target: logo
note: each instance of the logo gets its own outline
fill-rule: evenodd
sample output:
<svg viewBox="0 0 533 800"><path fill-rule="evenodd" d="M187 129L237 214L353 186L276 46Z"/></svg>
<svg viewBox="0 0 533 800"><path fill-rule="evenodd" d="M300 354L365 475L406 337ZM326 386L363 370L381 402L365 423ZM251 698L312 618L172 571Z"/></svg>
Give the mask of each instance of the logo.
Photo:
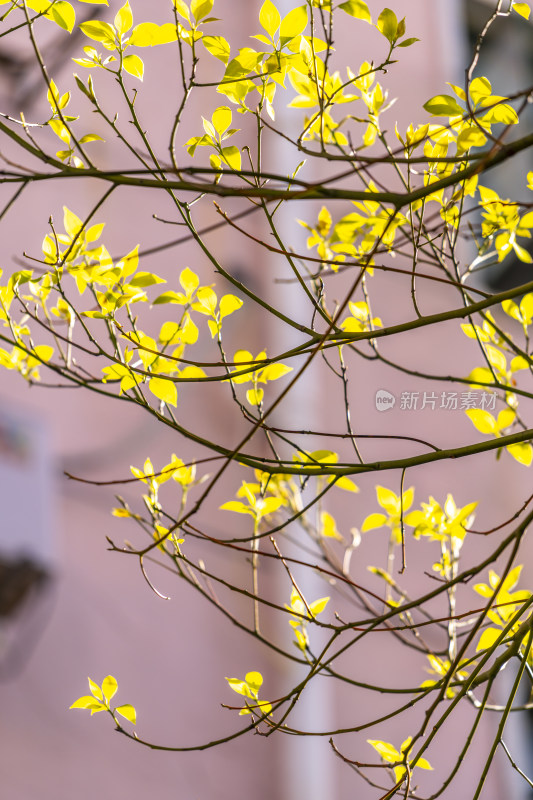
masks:
<svg viewBox="0 0 533 800"><path fill-rule="evenodd" d="M393 408L396 402L396 399L394 395L386 390L381 389L376 392L375 399L375 406L378 411L387 411Z"/></svg>

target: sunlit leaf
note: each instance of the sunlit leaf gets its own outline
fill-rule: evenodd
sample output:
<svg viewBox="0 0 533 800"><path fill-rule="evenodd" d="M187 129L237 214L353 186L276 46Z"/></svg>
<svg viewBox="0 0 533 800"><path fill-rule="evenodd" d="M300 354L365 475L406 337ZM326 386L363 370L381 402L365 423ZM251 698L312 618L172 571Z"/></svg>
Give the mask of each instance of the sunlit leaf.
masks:
<svg viewBox="0 0 533 800"><path fill-rule="evenodd" d="M144 64L141 58L135 54L131 54L123 57L123 67L125 71L142 81L144 73Z"/></svg>
<svg viewBox="0 0 533 800"><path fill-rule="evenodd" d="M168 405L177 406L177 388L174 382L161 378L152 378L149 382L149 389L157 398Z"/></svg>
<svg viewBox="0 0 533 800"><path fill-rule="evenodd" d="M125 718L134 725L136 724L136 710L133 706L129 704L125 704L115 708L114 711L119 714Z"/></svg>
<svg viewBox="0 0 533 800"><path fill-rule="evenodd" d="M367 4L362 0L348 0L342 3L338 6L348 14L354 17L365 21L372 24L372 18Z"/></svg>
<svg viewBox="0 0 533 800"><path fill-rule="evenodd" d="M105 698L108 703L116 693L118 686L116 679L113 676L109 675L102 681L102 691Z"/></svg>

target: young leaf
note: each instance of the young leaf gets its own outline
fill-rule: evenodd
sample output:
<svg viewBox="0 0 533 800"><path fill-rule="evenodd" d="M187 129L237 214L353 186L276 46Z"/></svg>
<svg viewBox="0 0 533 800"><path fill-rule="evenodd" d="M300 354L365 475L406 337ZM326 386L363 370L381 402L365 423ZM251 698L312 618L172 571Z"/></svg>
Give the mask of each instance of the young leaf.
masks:
<svg viewBox="0 0 533 800"><path fill-rule="evenodd" d="M372 18L367 4L362 0L348 0L342 3L338 6L348 14L354 17L365 21L372 24Z"/></svg>
<svg viewBox="0 0 533 800"><path fill-rule="evenodd" d="M533 449L530 443L516 443L511 445L507 446L507 450L515 460L526 466L530 466L533 460Z"/></svg>
<svg viewBox="0 0 533 800"><path fill-rule="evenodd" d="M181 17L190 22L190 13L188 8L184 0L173 0L174 7L175 7L177 12Z"/></svg>
<svg viewBox="0 0 533 800"><path fill-rule="evenodd" d="M130 5L128 0L126 2L118 11L114 19L114 25L120 35L123 35L129 31L133 24L133 17Z"/></svg>
<svg viewBox="0 0 533 800"><path fill-rule="evenodd" d="M103 694L101 688L93 681L89 678L88 677L89 686L93 696L102 701L103 699Z"/></svg>
<svg viewBox="0 0 533 800"><path fill-rule="evenodd" d="M434 116L445 116L449 117L456 116L461 116L464 114L464 110L451 95L437 95L424 104L424 109Z"/></svg>
<svg viewBox="0 0 533 800"><path fill-rule="evenodd" d="M123 62L123 67L125 71L142 81L144 73L144 64L141 58L135 54L131 54L124 57Z"/></svg>
<svg viewBox="0 0 533 800"><path fill-rule="evenodd" d="M118 685L116 680L113 676L109 675L102 681L102 692L108 704L112 698L115 694L118 688Z"/></svg>
<svg viewBox="0 0 533 800"><path fill-rule="evenodd" d="M271 0L266 0L261 7L259 15L259 22L269 35L272 38L280 26L281 22L281 16L278 10Z"/></svg>
<svg viewBox="0 0 533 800"><path fill-rule="evenodd" d="M213 0L192 0L190 8L193 15L196 21L199 22L203 19L208 16L212 9L213 5Z"/></svg>
<svg viewBox="0 0 533 800"><path fill-rule="evenodd" d="M304 6L299 6L290 11L282 20L280 28L280 38L283 43L291 40L302 33L305 29L308 21L307 8Z"/></svg>
<svg viewBox="0 0 533 800"><path fill-rule="evenodd" d="M177 406L177 389L175 383L167 379L159 378L156 377L149 380L149 390L160 400L168 405Z"/></svg>
<svg viewBox="0 0 533 800"><path fill-rule="evenodd" d="M81 709L86 709L91 711L91 713L96 713L100 711L106 710L106 706L98 701L92 696L82 696L72 704L69 708L72 709L80 708Z"/></svg>
<svg viewBox="0 0 533 800"><path fill-rule="evenodd" d="M74 9L70 3L63 0L56 0L51 9L51 13L55 22L62 28L70 33L72 32L75 24L75 13Z"/></svg>
<svg viewBox="0 0 533 800"><path fill-rule="evenodd" d="M225 64L228 63L230 55L230 45L224 37L217 35L209 35L202 37L202 42L206 49L216 58L220 60Z"/></svg>
<svg viewBox="0 0 533 800"><path fill-rule="evenodd" d="M519 3L514 2L511 9L527 20L529 20L531 10L528 3L522 2L517 2Z"/></svg>
<svg viewBox="0 0 533 800"><path fill-rule="evenodd" d="M376 27L391 44L395 42L398 37L398 21L395 13L391 9L385 8L378 17Z"/></svg>
<svg viewBox="0 0 533 800"><path fill-rule="evenodd" d="M119 714L125 718L134 725L136 724L136 709L130 704L125 704L115 708L114 711Z"/></svg>
<svg viewBox="0 0 533 800"><path fill-rule="evenodd" d="M79 27L85 35L94 40L102 42L104 46L108 46L114 49L116 42L116 37L115 32L112 26L105 22L96 20L96 21L80 23Z"/></svg>
<svg viewBox="0 0 533 800"><path fill-rule="evenodd" d="M233 295L229 294L223 296L220 301L219 306L219 311L221 319L233 313L242 307L243 301L239 298Z"/></svg>
<svg viewBox="0 0 533 800"><path fill-rule="evenodd" d="M230 108L226 106L221 106L214 111L212 117L212 123L216 131L220 136L228 129L231 124L232 118L232 112Z"/></svg>
<svg viewBox="0 0 533 800"><path fill-rule="evenodd" d="M131 46L144 47L160 45L177 41L178 37L176 26L174 24L168 23L161 25L151 22L146 22L135 25L128 43Z"/></svg>
<svg viewBox="0 0 533 800"><path fill-rule="evenodd" d="M238 171L241 169L241 154L239 150L236 146L231 146L222 148L222 156L224 160L233 170Z"/></svg>
<svg viewBox="0 0 533 800"><path fill-rule="evenodd" d="M495 433L497 427L495 418L488 411L481 409L467 409L465 412L479 432L486 434Z"/></svg>

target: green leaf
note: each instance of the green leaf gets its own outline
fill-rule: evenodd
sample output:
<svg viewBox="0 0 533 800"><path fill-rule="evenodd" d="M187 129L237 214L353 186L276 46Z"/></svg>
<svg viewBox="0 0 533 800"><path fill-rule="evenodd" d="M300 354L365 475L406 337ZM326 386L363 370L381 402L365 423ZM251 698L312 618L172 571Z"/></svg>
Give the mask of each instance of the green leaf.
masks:
<svg viewBox="0 0 533 800"><path fill-rule="evenodd" d="M108 704L112 698L115 694L118 688L118 685L116 680L113 676L109 675L102 681L102 691L105 698Z"/></svg>
<svg viewBox="0 0 533 800"><path fill-rule="evenodd" d="M288 13L282 20L280 28L280 37L282 44L286 43L302 33L306 28L308 21L307 8L304 6L299 6Z"/></svg>
<svg viewBox="0 0 533 800"><path fill-rule="evenodd" d="M123 69L130 74L135 77L142 81L144 72L144 64L141 58L135 54L131 54L124 57L123 62Z"/></svg>
<svg viewBox="0 0 533 800"><path fill-rule="evenodd" d="M365 21L372 24L371 14L367 5L363 0L348 0L342 3L338 6L348 14L354 17Z"/></svg>
<svg viewBox="0 0 533 800"><path fill-rule="evenodd" d="M436 95L424 104L424 109L434 116L448 116L446 117L462 116L464 111L454 98L449 95Z"/></svg>
<svg viewBox="0 0 533 800"><path fill-rule="evenodd" d="M227 64L230 56L230 45L223 36L208 35L203 37L202 38L202 42L206 49L216 58L220 60L225 64Z"/></svg>
<svg viewBox="0 0 533 800"><path fill-rule="evenodd" d="M177 406L177 388L175 383L167 379L156 377L149 380L149 390L161 401L168 405Z"/></svg>
<svg viewBox="0 0 533 800"><path fill-rule="evenodd" d="M134 725L136 724L136 709L130 704L125 704L115 708L114 711L119 714L125 718Z"/></svg>
<svg viewBox="0 0 533 800"><path fill-rule="evenodd" d="M395 42L398 37L398 21L395 13L391 9L385 8L378 17L376 27L391 44Z"/></svg>
<svg viewBox="0 0 533 800"><path fill-rule="evenodd" d="M123 35L129 31L133 24L133 17L130 5L128 0L126 2L118 11L114 19L114 25L120 35Z"/></svg>
<svg viewBox="0 0 533 800"><path fill-rule="evenodd" d="M261 7L259 15L259 21L261 25L268 34L272 38L280 26L281 22L281 16L276 6L270 0L266 0Z"/></svg>
<svg viewBox="0 0 533 800"><path fill-rule="evenodd" d="M75 24L75 12L73 7L70 3L63 0L56 0L51 9L51 13L54 20L59 26L70 33L72 32Z"/></svg>
<svg viewBox="0 0 533 800"><path fill-rule="evenodd" d="M408 47L421 40L415 37L410 37L412 38L404 39L402 42L398 43L398 47L402 47L403 48ZM417 761L417 766L419 765Z"/></svg>

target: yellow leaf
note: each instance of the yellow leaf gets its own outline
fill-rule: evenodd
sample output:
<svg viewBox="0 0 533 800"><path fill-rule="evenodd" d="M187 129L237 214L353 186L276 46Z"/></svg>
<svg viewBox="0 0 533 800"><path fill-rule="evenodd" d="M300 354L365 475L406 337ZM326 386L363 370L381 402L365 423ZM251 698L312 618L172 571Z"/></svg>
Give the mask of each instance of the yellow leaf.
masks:
<svg viewBox="0 0 533 800"><path fill-rule="evenodd" d="M329 538L333 538L342 541L342 537L339 533L337 529L336 522L333 516L326 511L322 511L321 516L321 523L320 534L324 537Z"/></svg>
<svg viewBox="0 0 533 800"><path fill-rule="evenodd" d="M123 67L125 71L142 81L144 73L144 64L141 58L135 54L131 54L124 57L123 62Z"/></svg>
<svg viewBox="0 0 533 800"><path fill-rule="evenodd" d="M74 27L75 21L75 13L74 9L70 3L63 0L56 0L51 9L51 14L53 19L57 25L71 33Z"/></svg>
<svg viewBox="0 0 533 800"><path fill-rule="evenodd" d="M280 26L281 22L281 16L278 9L276 7L270 0L266 0L261 7L259 14L259 21L261 25L268 34L272 38Z"/></svg>
<svg viewBox="0 0 533 800"><path fill-rule="evenodd" d="M526 466L530 466L533 460L533 449L530 443L518 443L507 446L507 450L515 460Z"/></svg>
<svg viewBox="0 0 533 800"><path fill-rule="evenodd" d="M517 3L513 3L512 10L515 11L521 16L528 20L531 12L530 8L528 4L524 2Z"/></svg>
<svg viewBox="0 0 533 800"><path fill-rule="evenodd" d="M161 25L151 22L137 24L133 30L129 42L129 46L145 47L154 46L173 42L177 40L178 36L176 27L173 23L168 23Z"/></svg>
<svg viewBox="0 0 533 800"><path fill-rule="evenodd" d="M379 740L366 740L379 754L384 760L390 763L394 763L403 760L401 755L392 744Z"/></svg>
<svg viewBox="0 0 533 800"><path fill-rule="evenodd" d="M116 679L113 676L109 675L103 680L102 687L102 691L105 698L108 703L116 693L118 686Z"/></svg>
<svg viewBox="0 0 533 800"><path fill-rule="evenodd" d="M83 226L81 219L77 216L65 206L63 206L64 215L63 220L64 228L68 235L72 238L76 237L79 232Z"/></svg>
<svg viewBox="0 0 533 800"><path fill-rule="evenodd" d="M214 111L212 115L212 124L219 135L221 135L230 127L232 120L232 112L230 108L226 106L221 106Z"/></svg>
<svg viewBox="0 0 533 800"><path fill-rule="evenodd" d="M496 433L497 424L495 419L488 411L480 409L467 409L465 412L472 422L478 431L485 434Z"/></svg>
<svg viewBox="0 0 533 800"><path fill-rule="evenodd" d="M261 374L260 381L263 382L278 380L280 378L284 376L293 370L293 368L280 363L273 363L261 370Z"/></svg>
<svg viewBox="0 0 533 800"><path fill-rule="evenodd" d="M283 43L283 40L288 41L299 35L305 30L308 21L307 8L304 6L300 6L291 10L282 20L280 28L280 37Z"/></svg>
<svg viewBox="0 0 533 800"><path fill-rule="evenodd" d="M114 19L114 24L120 35L125 34L132 26L133 22L133 18L129 0L126 0L126 2L118 11Z"/></svg>
<svg viewBox="0 0 533 800"><path fill-rule="evenodd" d="M501 635L501 631L495 628L489 628L484 630L481 636L476 648L476 652L483 650L492 648Z"/></svg>
<svg viewBox="0 0 533 800"><path fill-rule="evenodd" d="M177 391L176 384L166 379L154 377L149 382L149 389L157 398L168 405L177 406Z"/></svg>
<svg viewBox="0 0 533 800"><path fill-rule="evenodd" d="M261 388L257 389L251 388L246 393L246 398L249 403L254 406L259 406L264 398L264 392Z"/></svg>
<svg viewBox="0 0 533 800"><path fill-rule="evenodd" d="M114 708L115 712L119 714L125 718L134 725L136 724L136 710L133 706L129 704L125 704Z"/></svg>
<svg viewBox="0 0 533 800"><path fill-rule="evenodd" d="M221 319L233 313L237 310L241 308L243 304L242 300L234 295L229 294L223 296L220 300L219 307L220 317Z"/></svg>

